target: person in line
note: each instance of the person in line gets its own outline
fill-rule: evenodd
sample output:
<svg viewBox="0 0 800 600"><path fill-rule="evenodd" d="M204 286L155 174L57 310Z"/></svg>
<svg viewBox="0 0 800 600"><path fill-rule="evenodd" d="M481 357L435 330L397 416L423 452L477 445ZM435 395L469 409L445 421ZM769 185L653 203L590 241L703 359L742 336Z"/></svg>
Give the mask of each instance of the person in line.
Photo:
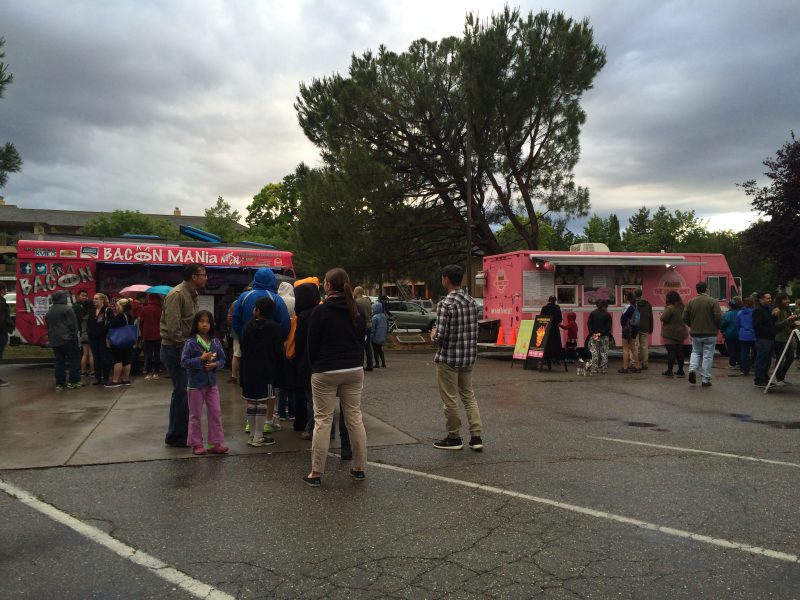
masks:
<svg viewBox="0 0 800 600"><path fill-rule="evenodd" d="M139 327L144 350L144 366L145 380L159 380L159 359L161 344L160 324L162 308L160 296L153 294L149 294L145 305L139 309Z"/></svg>
<svg viewBox="0 0 800 600"><path fill-rule="evenodd" d="M197 295L205 286L208 279L205 266L198 263L190 263L183 268L183 281L172 289L165 298L160 323L161 346L160 361L167 371L173 384L171 397L168 428L165 437L165 444L174 447L187 447L188 421L187 375L180 363L184 343L190 334L195 315L198 309Z"/></svg>
<svg viewBox="0 0 800 600"><path fill-rule="evenodd" d="M739 364L740 358L739 335L739 328L737 318L742 306L741 296L734 296L730 302L728 310L723 317L722 323L720 329L725 340L725 345L729 360L729 369L734 370L740 370Z"/></svg>
<svg viewBox="0 0 800 600"><path fill-rule="evenodd" d="M577 362L579 358L577 352L578 344L577 340L578 334L577 315L574 311L565 313L567 321L566 323L560 323L558 327L566 331L566 343L564 346L564 356L565 362Z"/></svg>
<svg viewBox="0 0 800 600"><path fill-rule="evenodd" d="M284 350L279 367L279 376L281 380L277 382L279 386L277 412L280 421L294 420L295 416L296 392L296 381L295 354L289 355L289 343L294 344L294 333L292 325L296 328L296 321L294 288L291 283L284 281L278 286L278 294L284 301L290 316L290 331L285 343Z"/></svg>
<svg viewBox="0 0 800 600"><path fill-rule="evenodd" d="M141 312L147 304L148 298L148 294L142 292L137 294L131 305L131 313L135 320L139 334L132 351L130 360L131 364L130 373L133 375L141 375L144 367L143 358L143 352L144 348L143 339L141 335Z"/></svg>
<svg viewBox="0 0 800 600"><path fill-rule="evenodd" d="M95 377L94 385L104 385L110 381L111 359L107 343L108 327L113 317L108 298L105 294L97 292L92 299L94 308L87 322L87 334L90 348L93 356Z"/></svg>
<svg viewBox="0 0 800 600"><path fill-rule="evenodd" d="M80 333L81 351L81 364L80 368L81 374L90 377L94 377L94 362L92 353L89 345L87 328L89 319L93 312L93 304L89 299L87 290L81 290L77 293L75 301L72 306L78 320Z"/></svg>
<svg viewBox="0 0 800 600"><path fill-rule="evenodd" d="M374 361L371 338L372 336L372 305L368 298L364 295L364 289L360 286L356 286L353 291L357 307L363 318L366 324L364 338L362 342L364 354L366 358L366 366L365 371L372 371Z"/></svg>
<svg viewBox="0 0 800 600"><path fill-rule="evenodd" d="M469 447L475 451L482 451L484 446L482 439L482 422L472 383L472 373L477 354L478 326L479 315L476 301L461 287L464 271L459 265L447 265L442 269L441 282L448 294L437 305L437 323L431 334L431 340L436 347L435 362L439 392L443 403L447 433L446 437L434 443L435 448L459 451L463 446L460 435L461 423L458 405L459 397L465 409L470 431ZM554 339L561 337L553 334Z"/></svg>
<svg viewBox="0 0 800 600"><path fill-rule="evenodd" d="M771 313L772 296L770 292L762 291L757 294L758 305L754 308L752 315L752 324L755 335L755 341L756 357L754 365L754 385L758 387L766 387L769 380L769 368L771 363L776 330L775 323Z"/></svg>
<svg viewBox="0 0 800 600"><path fill-rule="evenodd" d="M15 327L10 315L10 310L4 297L7 292L6 287L4 283L0 283L0 360L2 360L2 356ZM0 387L8 386L9 382L5 378L0 378Z"/></svg>
<svg viewBox="0 0 800 600"><path fill-rule="evenodd" d="M689 327L692 341L688 380L691 385L696 383L698 369L700 372L702 387L711 387L711 372L717 336L722 320L722 315L719 302L708 294L706 282L702 281L696 284L697 295L689 301L684 310L683 321Z"/></svg>
<svg viewBox="0 0 800 600"><path fill-rule="evenodd" d="M284 350L283 345L286 335L273 318L276 305L270 295L262 295L254 301L253 318L249 320L242 333L240 344L242 352L239 376L243 399L247 403L246 416L249 434L248 445L258 447L274 444L275 439L264 435L264 425L267 418L267 404L270 399L274 400L276 393L275 382L278 374L277 370Z"/></svg>
<svg viewBox="0 0 800 600"><path fill-rule="evenodd" d="M546 305L541 308L540 315L551 317L550 328L551 333L548 337L547 346L545 350L545 355L548 365L551 361L560 362L563 358L563 348L559 331L559 326L563 319L561 308L557 303L557 298L554 296L550 296Z"/></svg>
<svg viewBox="0 0 800 600"><path fill-rule="evenodd" d="M216 379L216 371L224 367L225 355L221 343L214 335L214 319L211 311L201 310L195 314L189 336L183 347L180 365L186 370L188 386L187 393L189 416L187 443L194 455L217 454L226 454L230 449L224 445L224 436L221 417L220 395ZM203 443L201 419L203 403L205 404L208 427L208 440L213 446L207 451Z"/></svg>
<svg viewBox="0 0 800 600"><path fill-rule="evenodd" d="M642 372L638 361L639 361L638 345L640 314L636 305L636 299L635 295L632 291L628 291L625 297L628 305L621 315L620 323L622 328L622 351L623 367L617 371L622 374ZM632 360L634 366L629 366Z"/></svg>
<svg viewBox="0 0 800 600"><path fill-rule="evenodd" d="M795 341L791 334L799 317L792 312L789 295L784 292L777 294L775 305L772 311L772 316L775 321L775 331L774 352L776 360L780 360L783 354L783 359L775 368L775 377L778 385L787 385L791 383L785 379L787 373L794 360L795 350L794 345ZM789 346L784 355L784 349L788 344Z"/></svg>
<svg viewBox="0 0 800 600"><path fill-rule="evenodd" d="M312 460L311 471L302 480L311 487L320 487L330 442L330 434L337 398L339 397L347 428L354 462L349 474L357 481L364 481L367 461L367 441L361 413L361 400L364 378L362 341L365 329L365 324L353 297L349 277L344 269L334 268L327 272L324 279L324 288L326 295L324 301L313 309L308 324L308 352L311 371L315 426L312 441Z"/></svg>
<svg viewBox="0 0 800 600"><path fill-rule="evenodd" d="M662 325L662 336L668 354L667 359L667 369L661 374L666 377L673 377L673 370L677 363L677 370L674 374L680 377L684 377L684 343L688 334L687 328L683 321L684 304L678 292L670 289L665 298L665 308L660 317Z"/></svg>
<svg viewBox="0 0 800 600"><path fill-rule="evenodd" d="M288 310L284 301L277 293L275 275L270 268L261 268L256 271L253 280L251 290L243 293L235 303L232 318L232 326L241 340L245 326L253 317L253 309L258 298L268 296L274 301L275 309L272 318L279 326L283 332L284 340L289 333L291 324ZM276 409L277 397L269 399L267 403L267 418L264 433L270 433L281 429Z"/></svg>
<svg viewBox="0 0 800 600"><path fill-rule="evenodd" d="M80 353L79 328L77 318L74 311L67 303L67 293L62 291L56 291L52 296L52 305L45 315L49 344L54 352L55 366L56 391L62 391L66 389L75 389L83 387L80 374ZM66 379L66 363L69 363L69 383Z"/></svg>
<svg viewBox="0 0 800 600"><path fill-rule="evenodd" d="M751 367L754 363L756 354L755 345L756 336L753 327L753 309L755 302L751 296L747 296L743 301L743 306L739 311L736 317L736 321L738 329L738 336L740 352L739 359L739 367L742 374L748 377Z"/></svg>
<svg viewBox="0 0 800 600"><path fill-rule="evenodd" d="M638 357L640 366L642 370L648 370L649 366L649 340L654 328L653 309L651 303L642 296L642 291L639 287L634 293L636 298L636 303L640 316L638 336Z"/></svg>
<svg viewBox="0 0 800 600"><path fill-rule="evenodd" d="M586 367L586 372L590 375L599 373L606 374L608 366L608 357L609 347L612 325L612 318L608 311L608 301L602 299L597 301L595 309L590 313L587 324L589 335L589 349L591 356L590 362Z"/></svg>
<svg viewBox="0 0 800 600"><path fill-rule="evenodd" d="M228 308L227 319L227 328L231 341L231 345L233 349L231 363L231 374L228 383L238 384L238 379L240 368L241 350L239 337L232 325L233 317L233 313L236 307L236 302L241 295L253 289L249 283L235 300L231 302Z"/></svg>
<svg viewBox="0 0 800 600"><path fill-rule="evenodd" d="M130 385L130 378L131 366L134 349L134 344L115 347L110 345L109 352L113 366L112 371L112 380L104 387L113 388ZM135 324L135 319L132 313L133 308L133 304L131 300L127 298L121 298L117 300L118 313L111 320L108 328L110 332L115 329Z"/></svg>
<svg viewBox="0 0 800 600"><path fill-rule="evenodd" d="M314 426L313 405L311 386L311 369L307 352L308 324L311 313L320 302L318 279L314 277L295 282L295 310L297 319L295 335L296 373L296 402L294 430L300 432L302 438L308 440L312 439Z"/></svg>
<svg viewBox="0 0 800 600"><path fill-rule="evenodd" d="M386 341L388 333L388 320L385 314L383 314L383 306L380 302L376 302L372 307L371 343L373 351L375 368L381 367L386 368L386 363L383 349L383 345Z"/></svg>

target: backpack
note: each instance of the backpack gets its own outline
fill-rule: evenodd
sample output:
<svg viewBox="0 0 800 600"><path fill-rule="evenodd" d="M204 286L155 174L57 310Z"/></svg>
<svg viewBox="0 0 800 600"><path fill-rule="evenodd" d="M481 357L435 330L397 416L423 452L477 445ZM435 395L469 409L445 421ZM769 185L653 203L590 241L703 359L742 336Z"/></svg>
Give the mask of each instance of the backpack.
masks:
<svg viewBox="0 0 800 600"><path fill-rule="evenodd" d="M635 310L630 320L631 327L638 327L640 324L640 312L637 306L636 308L635 306Z"/></svg>

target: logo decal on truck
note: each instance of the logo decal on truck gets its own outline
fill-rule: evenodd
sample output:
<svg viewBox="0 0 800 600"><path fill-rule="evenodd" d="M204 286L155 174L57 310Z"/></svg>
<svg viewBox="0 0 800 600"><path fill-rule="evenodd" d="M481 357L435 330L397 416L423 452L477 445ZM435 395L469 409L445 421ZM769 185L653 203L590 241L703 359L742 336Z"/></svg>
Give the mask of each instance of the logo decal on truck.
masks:
<svg viewBox="0 0 800 600"><path fill-rule="evenodd" d="M508 286L508 280L506 276L505 270L501 268L497 272L494 283L495 288L499 294L504 294Z"/></svg>

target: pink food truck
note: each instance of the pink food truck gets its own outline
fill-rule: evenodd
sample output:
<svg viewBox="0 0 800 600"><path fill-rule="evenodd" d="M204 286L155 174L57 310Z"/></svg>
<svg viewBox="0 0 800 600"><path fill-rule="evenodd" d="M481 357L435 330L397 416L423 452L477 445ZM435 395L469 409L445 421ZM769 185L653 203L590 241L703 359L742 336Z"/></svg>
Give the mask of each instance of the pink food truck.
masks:
<svg viewBox="0 0 800 600"><path fill-rule="evenodd" d="M740 280L732 276L725 257L721 254L612 252L603 244L576 244L568 251L519 251L485 257L479 278L484 284L484 320L499 320L502 327L504 345L511 345L512 333L518 331L520 322L538 315L550 296L555 296L563 313L576 312L579 331L579 344L583 345L588 334L587 325L588 316L599 299L608 300L613 322L612 335L617 342L621 339L620 315L624 308L626 291L641 289L644 297L653 305L654 323L651 345L662 345L660 314L664 311L666 292L676 290L686 304L696 293L695 284L700 281L707 282L710 295L718 299L724 312L732 297L740 293Z"/></svg>
<svg viewBox="0 0 800 600"><path fill-rule="evenodd" d="M208 281L198 300L200 307L215 312L215 306L222 295L241 291L250 281L255 270L262 267L271 268L278 276L295 277L291 252L253 245L155 240L73 238L52 236L52 239L21 239L18 243L16 301L16 327L23 344L47 345L47 332L44 316L51 305L51 297L57 290L66 292L71 304L80 291L86 291L91 298L98 290L113 298L129 285L173 286L181 282L183 265L196 262L206 266Z"/></svg>

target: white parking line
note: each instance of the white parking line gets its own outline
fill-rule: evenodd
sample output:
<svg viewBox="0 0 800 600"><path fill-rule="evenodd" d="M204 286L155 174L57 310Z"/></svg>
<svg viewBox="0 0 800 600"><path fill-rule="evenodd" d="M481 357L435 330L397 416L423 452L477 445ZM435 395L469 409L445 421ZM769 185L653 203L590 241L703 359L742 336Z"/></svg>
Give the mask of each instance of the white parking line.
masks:
<svg viewBox="0 0 800 600"><path fill-rule="evenodd" d="M117 540L101 530L89 525L70 515L36 498L26 491L0 479L0 488L3 492L47 516L57 522L70 528L84 537L107 548L121 557L147 569L154 575L182 589L196 597L208 600L234 600L234 597L202 582L168 565L159 559L125 544Z"/></svg>
<svg viewBox="0 0 800 600"><path fill-rule="evenodd" d="M771 558L792 563L800 562L799 556L756 546L744 543L727 540L656 524L615 514L579 506L496 487L460 480L387 464L368 462L370 466L380 468L483 491L495 494L522 499L576 513L629 525L675 537L687 539L720 547Z"/></svg>
<svg viewBox="0 0 800 600"><path fill-rule="evenodd" d="M672 450L691 453L703 454L748 461L765 463L796 468L800 468L800 464L796 463L767 459L763 459L749 456L727 453L664 445L641 442L637 441L606 437L596 436L586 436L594 439L620 443Z"/></svg>

